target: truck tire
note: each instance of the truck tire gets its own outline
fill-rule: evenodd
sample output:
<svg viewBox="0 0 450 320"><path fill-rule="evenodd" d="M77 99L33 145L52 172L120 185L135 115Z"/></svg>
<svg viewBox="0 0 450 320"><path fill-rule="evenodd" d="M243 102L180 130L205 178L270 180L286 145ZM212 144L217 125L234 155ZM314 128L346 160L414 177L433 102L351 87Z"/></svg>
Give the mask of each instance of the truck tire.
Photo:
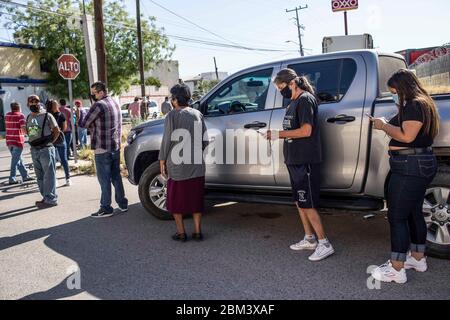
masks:
<svg viewBox="0 0 450 320"><path fill-rule="evenodd" d="M159 162L153 162L143 173L139 182L138 192L141 203L148 213L161 220L170 220L174 218L172 216L166 209L167 182L161 175Z"/></svg>
<svg viewBox="0 0 450 320"><path fill-rule="evenodd" d="M450 259L450 166L440 166L437 175L426 192L423 209L424 214L428 229L427 242L427 255L444 259Z"/></svg>

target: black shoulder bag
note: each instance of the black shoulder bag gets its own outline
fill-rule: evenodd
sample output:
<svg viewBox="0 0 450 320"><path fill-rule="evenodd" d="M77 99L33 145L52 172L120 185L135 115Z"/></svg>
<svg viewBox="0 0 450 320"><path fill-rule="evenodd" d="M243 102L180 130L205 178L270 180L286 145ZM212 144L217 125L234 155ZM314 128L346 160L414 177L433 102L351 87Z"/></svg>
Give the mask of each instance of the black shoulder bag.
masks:
<svg viewBox="0 0 450 320"><path fill-rule="evenodd" d="M49 144L53 142L53 138L52 134L48 135L49 136L44 136L45 126L47 121L48 113L46 113L45 116L41 130L41 137L32 141L29 141L29 144L33 147L41 148L44 147L48 146ZM27 118L27 122L28 124L28 119L30 115Z"/></svg>

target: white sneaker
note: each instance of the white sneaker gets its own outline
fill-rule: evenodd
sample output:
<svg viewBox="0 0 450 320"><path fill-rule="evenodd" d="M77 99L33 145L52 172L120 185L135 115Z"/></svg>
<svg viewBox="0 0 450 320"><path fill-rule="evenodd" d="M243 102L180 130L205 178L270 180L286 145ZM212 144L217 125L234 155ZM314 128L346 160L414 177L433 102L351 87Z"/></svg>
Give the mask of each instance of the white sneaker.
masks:
<svg viewBox="0 0 450 320"><path fill-rule="evenodd" d="M405 261L404 267L406 270L411 269L413 269L419 272L423 272L427 271L427 265L426 258L424 257L420 260L419 261L410 255L408 255L407 258L406 263Z"/></svg>
<svg viewBox="0 0 450 320"><path fill-rule="evenodd" d="M376 280L383 282L393 282L397 283L402 284L407 282L406 272L404 268L399 271L398 271L392 267L392 265L390 261L389 261L384 264L376 268L372 271L372 277Z"/></svg>
<svg viewBox="0 0 450 320"><path fill-rule="evenodd" d="M290 249L297 251L306 250L314 250L317 248L318 244L318 243L314 238L314 242L311 242L305 239L303 239L303 240L290 246Z"/></svg>
<svg viewBox="0 0 450 320"><path fill-rule="evenodd" d="M66 179L66 184L64 185L68 186L71 186L72 184L71 179Z"/></svg>
<svg viewBox="0 0 450 320"><path fill-rule="evenodd" d="M335 252L334 249L330 243L324 244L319 243L316 248L314 253L308 258L310 261L314 261L314 262L323 260L331 255Z"/></svg>

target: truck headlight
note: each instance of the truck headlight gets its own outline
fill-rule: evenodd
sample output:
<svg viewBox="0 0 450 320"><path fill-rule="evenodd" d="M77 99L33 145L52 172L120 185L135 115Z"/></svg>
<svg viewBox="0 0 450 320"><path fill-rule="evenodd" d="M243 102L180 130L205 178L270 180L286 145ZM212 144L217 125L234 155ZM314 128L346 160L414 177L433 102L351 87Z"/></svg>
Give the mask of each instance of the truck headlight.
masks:
<svg viewBox="0 0 450 320"><path fill-rule="evenodd" d="M131 145L137 137L143 130L144 129L132 129L129 134L127 138L127 141L128 145Z"/></svg>

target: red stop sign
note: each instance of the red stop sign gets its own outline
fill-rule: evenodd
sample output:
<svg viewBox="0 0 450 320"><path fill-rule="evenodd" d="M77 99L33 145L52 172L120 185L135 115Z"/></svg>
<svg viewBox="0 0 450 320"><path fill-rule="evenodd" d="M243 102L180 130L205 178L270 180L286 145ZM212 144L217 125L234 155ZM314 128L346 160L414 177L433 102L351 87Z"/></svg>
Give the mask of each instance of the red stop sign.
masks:
<svg viewBox="0 0 450 320"><path fill-rule="evenodd" d="M76 78L79 74L80 72L80 63L77 58L73 55L69 54L62 54L57 60L57 65L58 71L61 77L67 80L72 80Z"/></svg>

